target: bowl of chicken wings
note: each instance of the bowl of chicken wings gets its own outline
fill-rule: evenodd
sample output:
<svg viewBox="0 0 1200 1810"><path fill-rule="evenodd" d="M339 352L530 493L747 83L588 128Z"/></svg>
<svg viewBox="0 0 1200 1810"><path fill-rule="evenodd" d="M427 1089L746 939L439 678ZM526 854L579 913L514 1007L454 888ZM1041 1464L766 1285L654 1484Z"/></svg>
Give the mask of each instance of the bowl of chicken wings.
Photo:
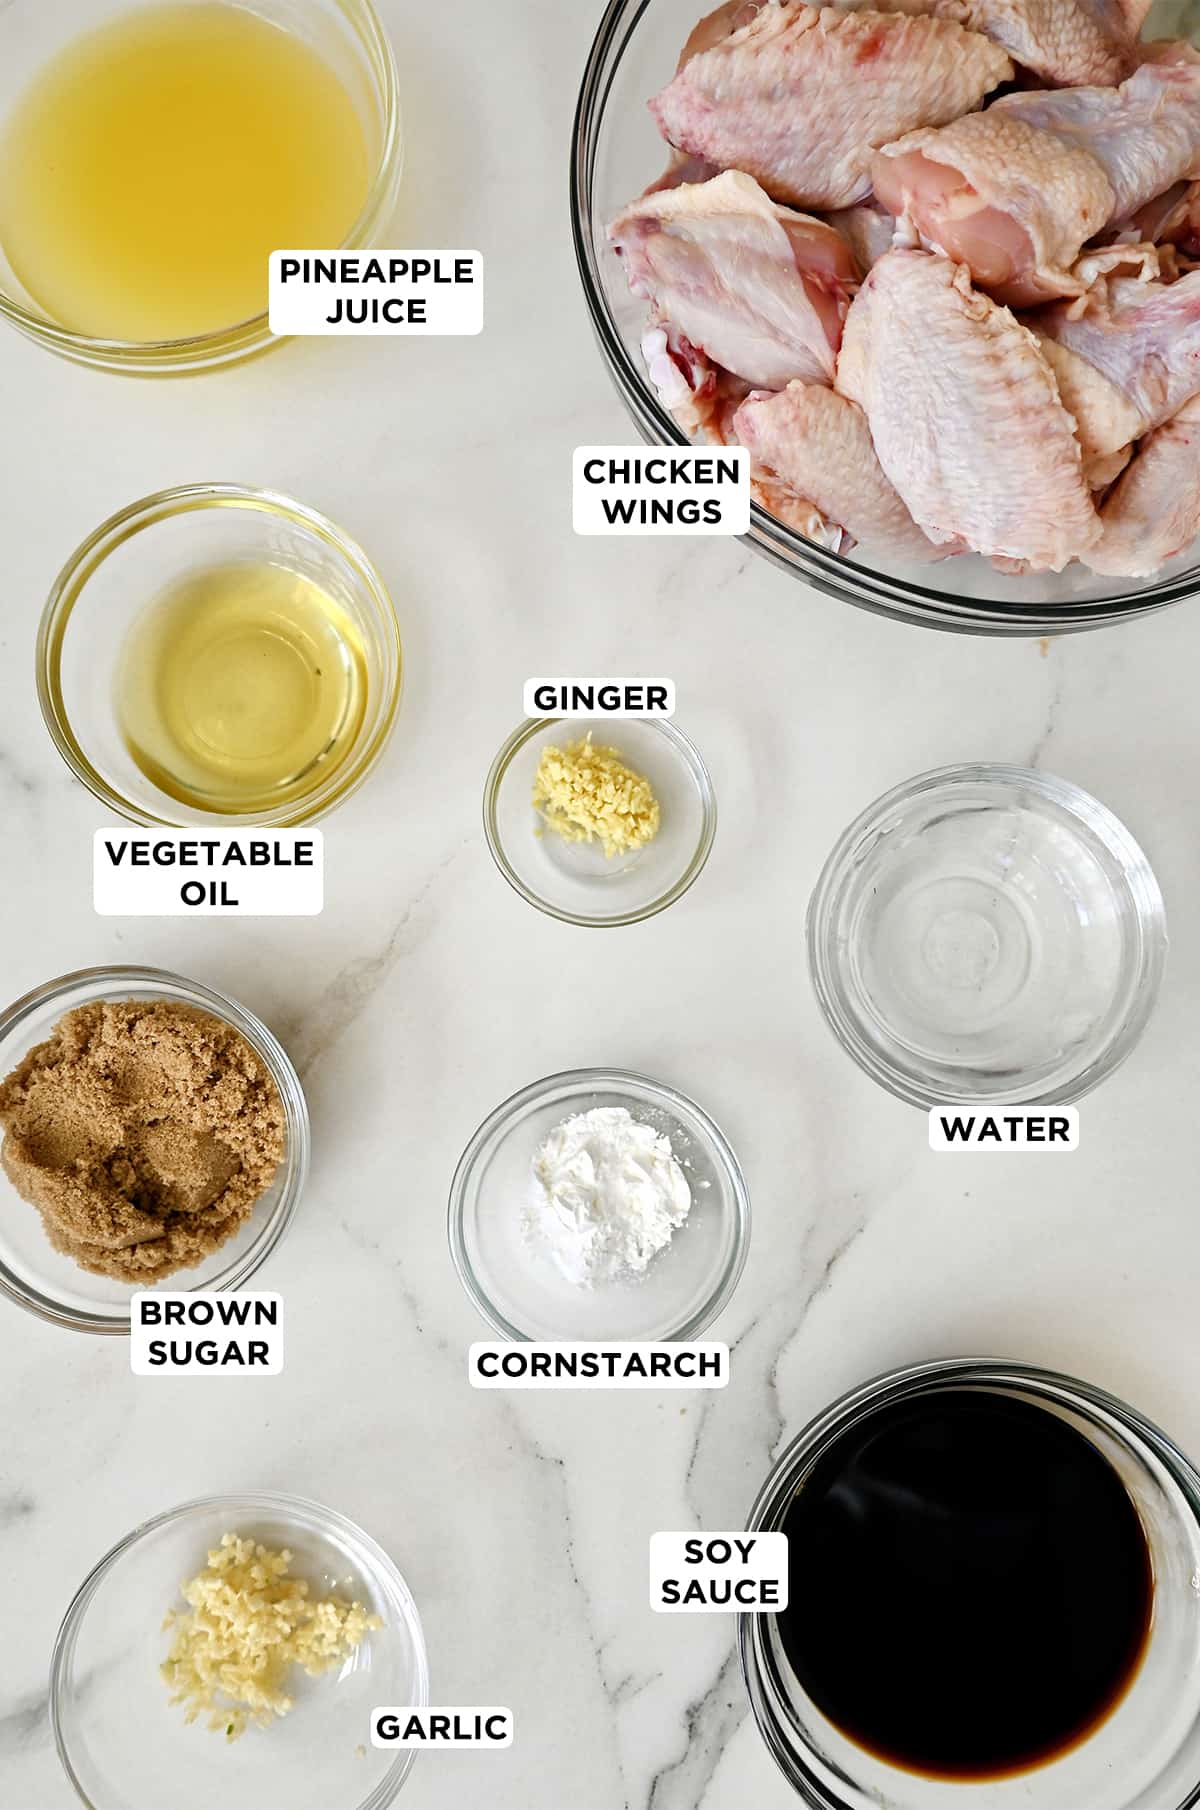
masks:
<svg viewBox="0 0 1200 1810"><path fill-rule="evenodd" d="M572 195L576 250L595 331L611 373L643 438L655 443L742 445L752 454L752 544L815 587L866 608L933 626L988 633L1053 634L1121 621L1196 594L1200 581L1200 0L730 0L698 21L695 0L609 0L585 73L576 120Z"/></svg>

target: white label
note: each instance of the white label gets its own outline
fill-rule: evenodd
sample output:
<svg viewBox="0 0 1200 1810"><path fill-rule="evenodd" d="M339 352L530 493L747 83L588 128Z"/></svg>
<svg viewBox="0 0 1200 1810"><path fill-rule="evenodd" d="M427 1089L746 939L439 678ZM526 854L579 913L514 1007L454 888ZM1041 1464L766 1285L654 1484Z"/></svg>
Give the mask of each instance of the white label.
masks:
<svg viewBox="0 0 1200 1810"><path fill-rule="evenodd" d="M252 830L221 831L167 830L148 833L121 829L99 829L94 836L94 908L102 916L215 916L282 917L319 915L323 907L324 843L320 830Z"/></svg>
<svg viewBox="0 0 1200 1810"><path fill-rule="evenodd" d="M425 1749L506 1748L512 1745L514 1734L514 1718L511 1710L498 1707L415 1708L411 1707L384 1708L374 1710L371 1722L371 1744L377 1748L421 1748Z"/></svg>
<svg viewBox="0 0 1200 1810"><path fill-rule="evenodd" d="M466 336L479 334L483 326L483 261L480 252L468 250L407 250L346 253L342 251L277 251L269 261L269 324L273 334L295 336Z"/></svg>
<svg viewBox="0 0 1200 1810"><path fill-rule="evenodd" d="M600 717L619 719L673 717L676 705L676 689L673 681L665 679L579 678L548 678L527 679L523 695L524 713L531 718L550 716L569 719Z"/></svg>
<svg viewBox="0 0 1200 1810"><path fill-rule="evenodd" d="M929 1146L935 1152L1056 1151L1076 1151L1079 1145L1079 1112L1074 1106L1034 1110L1022 1109L988 1112L972 1106L931 1109L929 1116Z"/></svg>
<svg viewBox="0 0 1200 1810"><path fill-rule="evenodd" d="M282 1295L271 1293L240 1293L147 1291L134 1294L131 1304L131 1369L135 1376L202 1375L274 1376L282 1373L284 1357L284 1315Z"/></svg>
<svg viewBox="0 0 1200 1810"><path fill-rule="evenodd" d="M738 1532L704 1534L661 1532L651 1535L649 1551L650 1607L659 1613L780 1611L788 1606L788 1543L786 1534Z"/></svg>
<svg viewBox="0 0 1200 1810"><path fill-rule="evenodd" d="M724 1388L729 1379L729 1350L720 1342L610 1342L576 1341L511 1342L474 1342L469 1352L469 1382L478 1389L699 1389Z"/></svg>
<svg viewBox="0 0 1200 1810"><path fill-rule="evenodd" d="M750 527L750 454L746 448L651 448L586 446L575 449L573 468L573 521L576 534L633 536L678 535L743 535Z"/></svg>

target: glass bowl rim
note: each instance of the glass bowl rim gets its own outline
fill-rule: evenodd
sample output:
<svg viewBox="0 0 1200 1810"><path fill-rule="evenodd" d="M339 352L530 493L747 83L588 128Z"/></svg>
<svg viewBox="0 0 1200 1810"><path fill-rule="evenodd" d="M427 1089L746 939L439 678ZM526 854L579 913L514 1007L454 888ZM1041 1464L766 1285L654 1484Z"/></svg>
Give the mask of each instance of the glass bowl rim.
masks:
<svg viewBox="0 0 1200 1810"><path fill-rule="evenodd" d="M39 622L35 653L37 694L43 721L58 753L74 776L92 795L126 821L151 829L219 829L291 827L319 821L348 799L368 777L382 755L395 726L403 694L405 666L399 624L390 593L376 565L360 545L323 513L281 492L224 480L177 485L140 498L110 515L79 544L53 582ZM378 721L365 744L329 776L327 792L288 802L278 814L266 811L244 820L215 813L192 824L157 816L127 798L97 772L74 734L62 695L61 657L71 618L97 571L112 554L145 530L182 516L221 508L240 508L280 517L329 546L353 571L376 611L394 673Z"/></svg>
<svg viewBox="0 0 1200 1810"><path fill-rule="evenodd" d="M896 578L811 543L754 501L747 543L785 572L838 601L917 626L959 633L1037 638L1081 632L1135 620L1200 594L1200 567L1173 579L1146 583L1130 598L1044 604L964 597ZM572 232L578 273L592 328L612 380L643 442L687 447L693 444L663 407L628 352L608 305L589 220L597 130L608 106L613 75L652 0L607 0L586 60L578 92L571 137L569 187Z"/></svg>
<svg viewBox="0 0 1200 1810"><path fill-rule="evenodd" d="M680 1090L636 1071L604 1066L561 1071L528 1084L494 1107L470 1138L456 1167L449 1195L447 1226L451 1256L462 1287L485 1322L504 1339L516 1343L536 1342L536 1335L520 1330L494 1305L471 1261L466 1245L465 1222L468 1188L484 1152L497 1144L524 1108L537 1105L559 1090L620 1093L642 1089L683 1122L694 1118L716 1152L735 1219L733 1248L703 1304L657 1342L677 1342L695 1339L715 1320L731 1300L747 1261L751 1232L751 1206L749 1193L737 1155L720 1127L704 1109Z"/></svg>
<svg viewBox="0 0 1200 1810"><path fill-rule="evenodd" d="M775 1530L803 1472L831 1440L874 1408L956 1386L1006 1387L1062 1402L1078 1411L1107 1415L1161 1464L1181 1494L1200 1532L1200 1472L1177 1444L1153 1421L1104 1388L1050 1368L1015 1360L961 1357L927 1360L888 1369L841 1393L804 1425L776 1458L756 1496L746 1523L748 1533ZM813 1751L804 1737L796 1743L794 1723L789 1724L787 1740L778 1726L773 1695L765 1679L759 1623L770 1619L742 1612L737 1619L737 1645L741 1672L754 1720L769 1753L803 1802L818 1810L849 1810L848 1801L821 1788L822 1795L811 1795L787 1763L793 1746L800 1746L802 1761ZM1169 1810L1193 1810L1200 1802L1200 1779L1181 1804Z"/></svg>
<svg viewBox="0 0 1200 1810"><path fill-rule="evenodd" d="M638 718L639 724L662 734L688 770L699 796L702 816L699 840L682 874L666 890L643 907L602 916L585 916L554 905L522 880L507 857L497 818L499 794L515 758L537 734L580 719L547 716L524 719L505 741L491 765L484 788L483 821L486 840L495 865L510 887L530 905L552 918L584 928L609 929L646 921L669 907L689 891L706 866L716 834L718 816L715 790L706 765L694 743L673 721L655 717Z"/></svg>
<svg viewBox="0 0 1200 1810"><path fill-rule="evenodd" d="M76 1775L69 1756L63 1713L64 1669L95 1593L114 1566L145 1538L174 1523L222 1508L249 1513L274 1511L282 1517L311 1518L323 1532L336 1531L371 1560L371 1568L399 1611L413 1648L417 1675L414 1708L424 1708L429 1700L428 1656L422 1621L409 1585L387 1551L354 1521L314 1500L277 1492L237 1492L197 1497L143 1520L111 1547L93 1566L75 1592L60 1625L51 1657L49 1710L57 1757L72 1787L86 1810L103 1810L87 1794ZM388 1772L357 1810L383 1810L395 1800L416 1756L414 1749L399 1753Z"/></svg>
<svg viewBox="0 0 1200 1810"><path fill-rule="evenodd" d="M830 914L850 857L891 810L944 787L977 784L1014 785L1035 793L1089 829L1117 861L1134 903L1138 933L1138 962L1130 1008L1101 1053L1089 1061L1075 1077L1044 1091L1020 1095L1020 1105L1033 1106L1075 1103L1111 1076L1134 1050L1150 1019L1159 995L1168 946L1165 902L1154 869L1131 831L1109 806L1075 783L1036 769L1002 763L970 762L938 767L899 783L867 805L838 837L815 883L806 912L806 942L810 981L822 1016L842 1048L871 1079L905 1103L922 1109L973 1102L986 1107L990 1098L921 1087L864 1039L843 1009L827 949L834 922ZM1011 1101L1002 1094L992 1102L998 1109Z"/></svg>
<svg viewBox="0 0 1200 1810"><path fill-rule="evenodd" d="M172 369L176 360L182 370L201 370L210 363L266 349L283 337L270 334L268 310L206 332L177 339L138 341L107 338L73 331L12 297L0 285L0 318L45 346L75 361L112 369L148 373ZM381 89L382 131L378 160L363 207L339 249L348 251L365 247L385 216L403 165L403 134L398 72L390 38L372 0L331 0L362 35L362 45Z"/></svg>
<svg viewBox="0 0 1200 1810"><path fill-rule="evenodd" d="M186 1293L202 1286L222 1293L245 1285L273 1253L292 1221L306 1182L310 1160L311 1132L306 1096L294 1065L274 1033L253 1013L230 996L170 970L134 965L111 965L80 969L43 983L0 1011L0 1045L34 1013L85 985L98 998L122 983L150 987L163 984L186 996L187 1000L214 1014L244 1036L269 1071L284 1108L288 1137L279 1198L251 1246L230 1272L205 1284L179 1285ZM130 1334L129 1314L65 1307L13 1273L0 1261L0 1295L50 1324L85 1333L124 1337Z"/></svg>

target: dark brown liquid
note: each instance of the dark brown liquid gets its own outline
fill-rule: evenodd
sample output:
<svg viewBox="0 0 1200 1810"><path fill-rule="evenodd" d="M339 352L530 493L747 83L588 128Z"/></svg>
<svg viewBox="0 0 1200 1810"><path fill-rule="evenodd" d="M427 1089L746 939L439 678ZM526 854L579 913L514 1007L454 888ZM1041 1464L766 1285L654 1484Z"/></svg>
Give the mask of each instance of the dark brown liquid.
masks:
<svg viewBox="0 0 1200 1810"><path fill-rule="evenodd" d="M983 1390L951 1389L879 1409L836 1440L793 1500L782 1525L789 1538L789 1608L778 1618L783 1644L800 1683L820 1711L851 1739L891 1763L933 1777L984 1780L1018 1772L1052 1759L1085 1739L1114 1708L1135 1676L1147 1642L1153 1603L1153 1572L1146 1536L1130 1494L1108 1460L1068 1423L1032 1403Z"/></svg>

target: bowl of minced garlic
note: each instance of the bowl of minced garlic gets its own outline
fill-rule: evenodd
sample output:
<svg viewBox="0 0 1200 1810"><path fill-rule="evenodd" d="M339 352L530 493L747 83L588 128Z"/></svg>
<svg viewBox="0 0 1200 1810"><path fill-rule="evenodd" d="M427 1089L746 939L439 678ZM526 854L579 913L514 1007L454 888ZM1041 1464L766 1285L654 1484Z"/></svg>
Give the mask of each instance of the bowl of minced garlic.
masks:
<svg viewBox="0 0 1200 1810"><path fill-rule="evenodd" d="M389 1553L349 1518L320 1503L269 1491L206 1496L168 1509L136 1527L88 1571L63 1619L50 1666L50 1715L60 1757L82 1802L111 1810L383 1810L392 1804L413 1762L413 1750L373 1744L373 1713L382 1705L426 1709L431 1692L423 1631L414 1598ZM305 1466L333 1471L344 1456L336 1442L323 1452L321 1427L308 1427L303 1434ZM238 1457L218 1441L205 1456L225 1468Z"/></svg>
<svg viewBox="0 0 1200 1810"><path fill-rule="evenodd" d="M335 1595L315 1595L308 1582L291 1574L294 1555L289 1549L275 1550L229 1531L208 1554L205 1567L181 1586L186 1610L168 1610L162 1627L172 1635L171 1649L160 1670L173 1705L183 1706L188 1724L204 1716L209 1729L234 1742L251 1726L266 1729L295 1708L290 1677L296 1668L315 1679L340 1667L370 1632L382 1628L382 1618Z"/></svg>
<svg viewBox="0 0 1200 1810"><path fill-rule="evenodd" d="M655 717L617 721L533 719L521 724L498 754L487 782L484 816L489 845L500 872L526 900L552 916L581 925L618 925L646 919L679 898L699 875L711 847L717 817L711 782L697 749L671 722Z"/></svg>

